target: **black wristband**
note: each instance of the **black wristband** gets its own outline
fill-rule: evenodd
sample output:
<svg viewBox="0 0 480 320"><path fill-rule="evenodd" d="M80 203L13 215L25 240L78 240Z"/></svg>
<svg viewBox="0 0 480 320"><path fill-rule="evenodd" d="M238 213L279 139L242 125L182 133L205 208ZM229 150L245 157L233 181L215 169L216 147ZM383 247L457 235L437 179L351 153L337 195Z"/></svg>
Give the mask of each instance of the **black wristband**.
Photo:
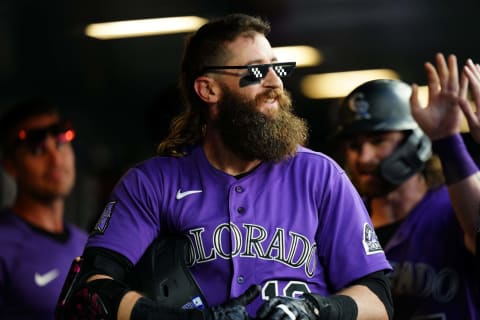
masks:
<svg viewBox="0 0 480 320"><path fill-rule="evenodd" d="M456 134L434 141L433 144L433 150L439 157L441 161L443 173L445 178L446 184L450 185L460 181L478 172L479 170L468 151L464 142L460 134Z"/></svg>
<svg viewBox="0 0 480 320"><path fill-rule="evenodd" d="M130 317L131 320L156 320L160 319L165 320L207 320L212 319L211 312L208 308L203 310L195 309L175 309L165 306L163 306L154 301L150 299L145 297L141 297L135 304Z"/></svg>
<svg viewBox="0 0 480 320"><path fill-rule="evenodd" d="M317 308L317 312L313 311L317 316L320 315L322 320L353 320L357 319L358 313L358 307L355 301L350 296L342 295L334 295L326 297L314 294L307 293L302 296Z"/></svg>

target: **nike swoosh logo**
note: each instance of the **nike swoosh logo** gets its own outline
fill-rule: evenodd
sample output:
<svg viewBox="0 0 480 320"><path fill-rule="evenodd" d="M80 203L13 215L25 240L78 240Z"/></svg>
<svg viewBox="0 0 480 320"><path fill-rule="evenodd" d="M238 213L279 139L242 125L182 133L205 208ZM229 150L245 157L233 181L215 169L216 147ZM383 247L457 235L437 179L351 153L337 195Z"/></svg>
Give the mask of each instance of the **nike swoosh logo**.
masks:
<svg viewBox="0 0 480 320"><path fill-rule="evenodd" d="M46 273L42 274L35 272L34 278L35 282L39 287L43 287L47 285L47 284L51 282L59 276L59 270L57 269L52 269Z"/></svg>
<svg viewBox="0 0 480 320"><path fill-rule="evenodd" d="M181 189L178 189L176 196L176 199L179 200L187 196L194 194L204 192L201 190L191 190L182 192Z"/></svg>

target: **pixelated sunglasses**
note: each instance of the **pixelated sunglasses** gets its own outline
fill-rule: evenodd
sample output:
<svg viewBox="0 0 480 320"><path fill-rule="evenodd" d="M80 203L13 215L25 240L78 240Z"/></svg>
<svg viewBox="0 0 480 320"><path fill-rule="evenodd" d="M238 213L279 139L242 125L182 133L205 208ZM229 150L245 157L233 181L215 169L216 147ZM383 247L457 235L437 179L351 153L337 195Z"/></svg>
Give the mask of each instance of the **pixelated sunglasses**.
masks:
<svg viewBox="0 0 480 320"><path fill-rule="evenodd" d="M71 142L75 137L75 132L70 122L66 121L62 121L51 125L47 127L34 129L20 129L17 133L16 138L14 143L14 147L22 145L26 145L29 149L33 150L44 144L48 136L52 136L56 139L57 143L64 143Z"/></svg>
<svg viewBox="0 0 480 320"><path fill-rule="evenodd" d="M204 67L204 71L228 69L247 69L248 73L248 77L252 79L259 80L263 79L267 74L270 67L271 67L278 77L283 78L288 77L292 73L296 66L296 62L278 62L280 63L260 64L255 64L243 66L208 66Z"/></svg>

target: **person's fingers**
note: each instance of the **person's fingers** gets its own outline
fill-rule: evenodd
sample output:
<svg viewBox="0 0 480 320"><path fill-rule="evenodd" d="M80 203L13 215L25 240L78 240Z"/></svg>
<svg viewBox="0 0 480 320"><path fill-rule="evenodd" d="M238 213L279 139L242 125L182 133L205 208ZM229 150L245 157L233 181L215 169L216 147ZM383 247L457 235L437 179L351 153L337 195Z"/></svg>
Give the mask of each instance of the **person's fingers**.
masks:
<svg viewBox="0 0 480 320"><path fill-rule="evenodd" d="M245 306L252 302L260 293L261 290L259 285L251 285L243 294L236 298L232 299L232 302Z"/></svg>
<svg viewBox="0 0 480 320"><path fill-rule="evenodd" d="M458 70L457 59L455 55L451 53L448 57L448 71L449 69L448 76L447 86L446 88L449 92L457 94L459 87L459 81Z"/></svg>
<svg viewBox="0 0 480 320"><path fill-rule="evenodd" d="M459 105L466 118L469 125L474 124L476 119L476 116L473 111L467 99L459 99Z"/></svg>
<svg viewBox="0 0 480 320"><path fill-rule="evenodd" d="M413 115L417 115L418 113L422 108L422 107L419 100L418 93L418 85L416 84L412 84L412 92L410 98L410 102L411 112Z"/></svg>
<svg viewBox="0 0 480 320"><path fill-rule="evenodd" d="M464 69L464 73L467 78L468 78L469 84L473 98L475 104L477 108L477 110L480 109L480 78L477 77L480 76L480 70L478 75L477 75L475 70L477 70L473 65L469 65L467 61L467 64Z"/></svg>
<svg viewBox="0 0 480 320"><path fill-rule="evenodd" d="M257 312L257 318L262 319L266 317L272 310L275 306L281 303L281 300L277 297L273 297L275 298L272 298L261 306Z"/></svg>
<svg viewBox="0 0 480 320"><path fill-rule="evenodd" d="M297 318L296 314L289 309L287 305L283 304L279 304L275 306L275 307L272 314L270 315L269 319L272 320L297 320Z"/></svg>
<svg viewBox="0 0 480 320"><path fill-rule="evenodd" d="M474 63L471 59L467 59L465 69L467 69L471 72L472 78L473 76L472 80L476 80L473 82L480 82L480 65Z"/></svg>
<svg viewBox="0 0 480 320"><path fill-rule="evenodd" d="M447 88L448 86L449 74L449 70L444 55L441 53L437 53L435 59L436 57L436 64L441 88Z"/></svg>
<svg viewBox="0 0 480 320"><path fill-rule="evenodd" d="M467 99L468 91L468 78L464 72L462 72L460 81L459 96L459 100L466 99Z"/></svg>
<svg viewBox="0 0 480 320"><path fill-rule="evenodd" d="M426 62L424 66L427 75L428 87L429 95L429 99L437 95L441 88L440 85L440 81L439 76L436 69L435 68L432 63L428 62Z"/></svg>
<svg viewBox="0 0 480 320"><path fill-rule="evenodd" d="M478 74L480 74L480 64L475 64L474 67L477 71Z"/></svg>
<svg viewBox="0 0 480 320"><path fill-rule="evenodd" d="M479 128L479 121L477 117L477 116L472 109L468 100L466 99L460 99L459 101L459 105L466 119L471 135L475 138L473 139L478 140L478 132L476 128Z"/></svg>
<svg viewBox="0 0 480 320"><path fill-rule="evenodd" d="M462 78L461 82L460 93L458 103L460 107L460 108L465 116L470 128L477 121L477 117L473 110L467 97L469 81L470 80L470 76L468 76L469 71L467 71L465 67L463 72L462 74Z"/></svg>

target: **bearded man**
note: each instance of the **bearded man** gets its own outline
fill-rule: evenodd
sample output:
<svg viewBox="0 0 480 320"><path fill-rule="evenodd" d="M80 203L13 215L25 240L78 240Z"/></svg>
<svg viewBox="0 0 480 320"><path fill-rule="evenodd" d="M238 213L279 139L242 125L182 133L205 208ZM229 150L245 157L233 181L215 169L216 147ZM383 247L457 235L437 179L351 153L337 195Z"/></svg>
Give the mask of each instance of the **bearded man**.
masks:
<svg viewBox="0 0 480 320"><path fill-rule="evenodd" d="M113 319L182 319L247 320L251 318L266 319L386 319L392 312L388 281L384 273L391 269L373 231L373 226L362 201L342 169L328 157L303 147L308 131L305 122L292 114L292 103L283 86L282 78L288 76L295 67L295 62L278 62L266 36L270 29L266 22L258 18L240 14L232 14L206 24L189 38L185 48L180 81L187 105L186 111L173 122L170 135L158 146L159 155L129 170L113 190L110 200L87 244L78 284L72 283L73 291L79 292L69 304L90 312L101 300L104 314ZM187 269L203 294L180 306L158 302L158 296L133 291L122 282L125 276L142 257L146 249L157 239L171 234L185 236L191 244ZM160 281L161 295L174 295L176 290ZM153 262L162 269L170 259ZM158 279L158 271L150 279Z"/></svg>

